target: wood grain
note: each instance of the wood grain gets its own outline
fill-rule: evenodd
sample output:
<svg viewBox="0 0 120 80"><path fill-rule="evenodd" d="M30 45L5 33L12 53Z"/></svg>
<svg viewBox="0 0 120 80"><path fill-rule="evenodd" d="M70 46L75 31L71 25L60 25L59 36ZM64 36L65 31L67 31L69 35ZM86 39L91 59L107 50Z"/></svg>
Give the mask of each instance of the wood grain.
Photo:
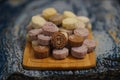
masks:
<svg viewBox="0 0 120 80"><path fill-rule="evenodd" d="M84 59L77 59L73 57L70 55L65 59L63 60L56 60L51 56L47 58L41 59L37 59L34 57L34 53L32 47L31 48L31 43L27 42L25 48L23 58L23 67L27 69L33 69L48 70L67 70L71 69L69 70L74 69L85 69L90 68L96 66L96 61L95 52L88 53L85 57ZM91 39L93 38L91 30L90 33L89 38Z"/></svg>

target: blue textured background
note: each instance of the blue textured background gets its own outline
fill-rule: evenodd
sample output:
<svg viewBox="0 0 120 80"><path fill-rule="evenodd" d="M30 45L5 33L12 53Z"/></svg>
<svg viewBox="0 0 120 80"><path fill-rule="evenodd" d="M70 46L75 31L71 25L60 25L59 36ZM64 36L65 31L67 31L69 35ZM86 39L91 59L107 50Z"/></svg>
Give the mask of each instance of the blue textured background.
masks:
<svg viewBox="0 0 120 80"><path fill-rule="evenodd" d="M119 26L120 20L120 15L119 17L120 11L120 3L116 0L103 0L105 1L97 0L47 0L37 0L35 1L27 1L16 6L11 5L11 4L6 1L2 3L0 3L0 80L2 79L4 80L8 78L8 80L20 80L18 79L27 80L31 80L36 79L41 80L41 79L45 80L49 79L54 80L52 79L73 80L81 79L84 80L103 79L107 80L112 79L119 80L120 78L119 73L120 75L120 41L119 43L120 37L120 24ZM25 41L25 35L26 33L25 28L28 23L29 23L31 16L32 16L39 13L44 9L48 7L55 7L58 11L62 13L65 10L70 10L74 12L78 15L81 15L89 17L91 21L93 27L92 29L95 40L99 42L99 44L96 49L97 62L97 66L94 68L86 70L68 70L62 71L54 70L56 71L48 70L43 71L39 70L27 70L22 67L22 58L24 49ZM110 31L117 34L115 35L110 34ZM115 40L118 39L118 41Z"/></svg>

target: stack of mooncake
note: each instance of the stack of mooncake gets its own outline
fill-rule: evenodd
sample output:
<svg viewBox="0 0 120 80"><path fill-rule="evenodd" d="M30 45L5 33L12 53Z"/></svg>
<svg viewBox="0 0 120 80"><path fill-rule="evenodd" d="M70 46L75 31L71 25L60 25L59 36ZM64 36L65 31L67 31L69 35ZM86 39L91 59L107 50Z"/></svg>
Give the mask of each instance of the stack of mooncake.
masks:
<svg viewBox="0 0 120 80"><path fill-rule="evenodd" d="M87 17L83 16L76 16L73 12L69 11L64 11L63 14L59 13L58 12L55 8L48 8L42 11L42 13L34 16L33 16L29 24L26 29L27 29L27 41L31 42L31 43L34 53L35 58L36 58L40 59L49 57L51 54L54 58L59 60L64 59L70 54L75 58L79 58L80 59L84 58L87 53L89 54L90 52L94 51L95 47L96 47L96 43L94 40L90 39L88 39L89 33L89 29L91 29L91 25L90 21Z"/></svg>

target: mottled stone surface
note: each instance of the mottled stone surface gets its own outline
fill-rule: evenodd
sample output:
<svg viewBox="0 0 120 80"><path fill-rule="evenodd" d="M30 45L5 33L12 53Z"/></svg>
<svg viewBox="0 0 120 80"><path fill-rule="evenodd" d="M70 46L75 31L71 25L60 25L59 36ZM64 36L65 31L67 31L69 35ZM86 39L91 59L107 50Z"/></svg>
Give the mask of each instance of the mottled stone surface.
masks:
<svg viewBox="0 0 120 80"><path fill-rule="evenodd" d="M86 80L100 79L103 80L103 79L107 80L112 79L119 80L120 78L119 74L120 74L120 24L119 26L120 20L120 2L119 4L117 0L41 0L37 0L27 4L27 3L22 6L22 11L18 8L13 9L19 12L14 13L14 11L12 12L16 15L13 16L11 11L11 13L12 17L7 17L5 18L9 20L5 22L3 20L5 19L0 19L2 22L1 23L5 23L0 25L0 80L2 79L4 80L8 78L8 80L34 80L32 79L39 80L67 80L75 80L79 79ZM23 69L22 64L23 53L25 45L25 38L26 32L25 28L28 23L33 15L40 13L43 9L47 8L48 7L55 7L58 11L62 13L65 10L70 10L74 12L78 15L83 15L89 17L93 26L92 30L93 30L94 39L99 43L95 51L96 51L96 55L97 63L96 67L91 69L85 70L63 70L65 71L59 70L60 71L54 70L55 71L49 70L43 70L45 71L37 70L29 70ZM88 79L86 78L89 77Z"/></svg>

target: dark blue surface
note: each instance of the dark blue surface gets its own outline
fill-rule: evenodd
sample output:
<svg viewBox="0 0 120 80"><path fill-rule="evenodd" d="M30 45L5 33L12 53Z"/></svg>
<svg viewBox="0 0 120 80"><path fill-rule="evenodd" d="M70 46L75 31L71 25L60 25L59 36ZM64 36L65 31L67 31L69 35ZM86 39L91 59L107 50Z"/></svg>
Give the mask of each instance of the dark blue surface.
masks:
<svg viewBox="0 0 120 80"><path fill-rule="evenodd" d="M19 15L21 11L28 2L25 3L18 6L14 6L10 5L7 1L3 0L5 1L1 1L0 6L0 46L1 44L0 48L0 80L2 76L1 75L4 73L5 67L6 66L8 65L4 63L8 62L7 61L7 55L4 54L6 50L5 51L5 47L1 46L4 45L2 41L2 38L4 38L5 41L5 37L3 37L2 37L6 31L4 31L2 30L8 27L12 24L13 24L14 19Z"/></svg>
<svg viewBox="0 0 120 80"><path fill-rule="evenodd" d="M120 24L119 26L120 20L120 15L119 17L120 11L120 6L117 0L107 0L103 1L95 0L88 1L90 0L68 0L62 1L54 0L44 0L40 1L34 1L30 4L27 2L21 5L14 7L9 4L6 2L0 4L0 79L5 79L10 75L17 72L17 76L25 75L29 76L42 78L43 77L48 77L45 79L52 79L57 77L58 78L62 79L61 77L65 78L66 79L71 79L68 77L64 75L71 75L77 79L77 77L83 76L83 77L91 75L91 77L97 78L101 78L102 77L97 75L107 76L111 77L114 76L119 80L120 77L118 75L120 72L120 67L119 69L120 63L120 42L117 43L113 38L109 32L109 30L115 31L117 35L116 37L120 39L120 34L119 36L120 30ZM25 39L25 28L27 24L28 24L31 17L31 16L39 13L44 9L48 7L55 7L59 12L63 12L65 10L70 10L74 12L79 15L82 15L87 16L90 18L93 28L92 28L95 39L98 41L100 45L98 45L96 50L97 60L97 64L95 68L87 70L77 70L59 71L55 71L49 70L51 71L45 70L47 71L35 70L27 70L23 68L21 64L22 62L22 57L24 49ZM84 80L88 80L86 79L84 78ZM70 78L73 79L75 78Z"/></svg>

